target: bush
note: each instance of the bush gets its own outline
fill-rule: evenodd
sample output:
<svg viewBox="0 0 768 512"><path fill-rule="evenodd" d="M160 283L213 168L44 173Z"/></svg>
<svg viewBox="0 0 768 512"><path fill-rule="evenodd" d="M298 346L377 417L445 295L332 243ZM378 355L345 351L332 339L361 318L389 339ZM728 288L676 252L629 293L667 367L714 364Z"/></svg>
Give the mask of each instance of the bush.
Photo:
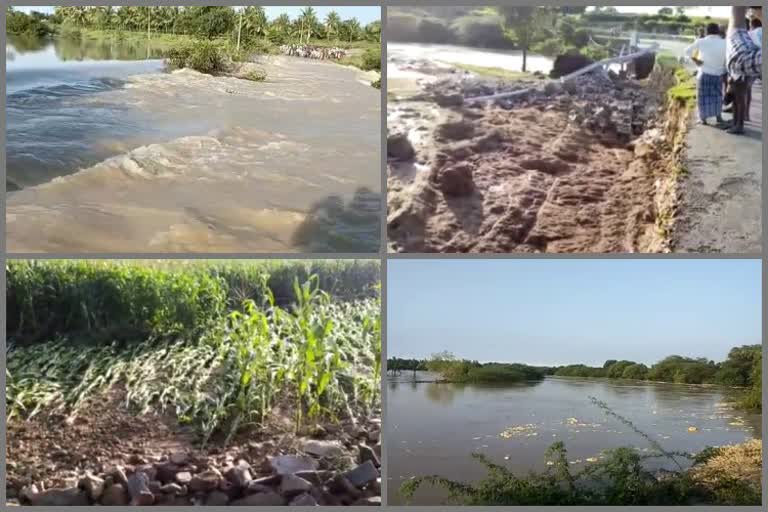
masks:
<svg viewBox="0 0 768 512"><path fill-rule="evenodd" d="M207 74L214 74L226 71L230 60L221 46L216 43L209 41L197 41L193 43L184 43L170 48L167 53L167 60L171 69L189 68Z"/></svg>
<svg viewBox="0 0 768 512"><path fill-rule="evenodd" d="M38 37L45 37L51 33L50 27L42 21L19 11L7 11L6 22L6 32L10 34L23 34Z"/></svg>
<svg viewBox="0 0 768 512"><path fill-rule="evenodd" d="M367 49L362 56L362 61L361 68L365 71L375 70L380 71L381 69L381 52L373 49Z"/></svg>
<svg viewBox="0 0 768 512"><path fill-rule="evenodd" d="M267 75L265 71L261 70L254 69L249 71L245 74L243 78L247 79L247 80L259 82L267 80Z"/></svg>
<svg viewBox="0 0 768 512"><path fill-rule="evenodd" d="M381 80L380 78L373 82L371 82L371 86L377 89L381 89Z"/></svg>

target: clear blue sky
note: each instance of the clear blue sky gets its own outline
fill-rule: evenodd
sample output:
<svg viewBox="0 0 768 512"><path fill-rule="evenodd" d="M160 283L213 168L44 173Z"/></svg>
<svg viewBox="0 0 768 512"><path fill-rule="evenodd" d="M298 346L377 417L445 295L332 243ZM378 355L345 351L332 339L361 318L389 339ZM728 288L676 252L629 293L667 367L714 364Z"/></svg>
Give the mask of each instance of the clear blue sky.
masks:
<svg viewBox="0 0 768 512"><path fill-rule="evenodd" d="M387 269L387 356L422 358L445 349L466 359L550 365L579 363L602 365L606 359L628 359L648 364L673 354L723 360L731 346L761 343L761 268L758 260L389 260Z"/></svg>
<svg viewBox="0 0 768 512"><path fill-rule="evenodd" d="M336 10L342 19L357 18L360 23L364 25L381 18L381 8L377 6L313 6L319 19L324 19L325 15L332 10ZM298 16L303 7L299 6L265 6L264 9L269 19L273 19L283 13L287 13L292 19ZM33 11L46 12L53 12L54 7L34 6L14 6L15 9L27 12Z"/></svg>

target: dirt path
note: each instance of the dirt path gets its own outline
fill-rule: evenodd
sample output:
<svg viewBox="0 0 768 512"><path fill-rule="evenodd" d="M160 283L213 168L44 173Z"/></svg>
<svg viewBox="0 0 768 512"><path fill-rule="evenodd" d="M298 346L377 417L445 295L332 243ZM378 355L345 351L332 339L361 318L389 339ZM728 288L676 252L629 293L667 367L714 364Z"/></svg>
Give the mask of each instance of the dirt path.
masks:
<svg viewBox="0 0 768 512"><path fill-rule="evenodd" d="M711 252L760 254L761 248L762 121L762 85L758 82L754 87L750 122L746 123L746 136L731 135L710 126L694 126L688 134L687 169L689 174L680 186L681 193L680 216L677 221L673 237L673 249L678 252Z"/></svg>

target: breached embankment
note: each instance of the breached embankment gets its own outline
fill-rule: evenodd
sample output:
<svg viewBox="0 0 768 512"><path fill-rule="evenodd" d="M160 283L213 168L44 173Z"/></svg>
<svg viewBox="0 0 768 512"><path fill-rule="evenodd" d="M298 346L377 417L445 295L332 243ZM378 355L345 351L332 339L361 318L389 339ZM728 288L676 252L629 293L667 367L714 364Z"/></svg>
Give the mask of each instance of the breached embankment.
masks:
<svg viewBox="0 0 768 512"><path fill-rule="evenodd" d="M274 58L262 64L269 76L266 82L252 82L232 77L215 77L188 70L132 76L122 88L71 100L100 109L116 107L142 113L172 134L168 139L131 148L90 167L40 185L15 191L7 198L7 249L17 252L170 251L277 251L282 252L343 250L376 251L379 245L380 181L380 96L377 90L359 82L358 72L329 63L309 62L287 58ZM106 134L102 144L125 149L115 135Z"/></svg>
<svg viewBox="0 0 768 512"><path fill-rule="evenodd" d="M676 125L668 123L664 108L670 74L659 72L641 83L590 73L565 84L529 79L517 82L482 79L456 71L420 82L420 92L388 103L388 235L390 251L415 252L658 252L667 250L667 227L673 206L669 204L676 175L667 161L669 131ZM515 97L473 104L468 99L527 88L532 91Z"/></svg>

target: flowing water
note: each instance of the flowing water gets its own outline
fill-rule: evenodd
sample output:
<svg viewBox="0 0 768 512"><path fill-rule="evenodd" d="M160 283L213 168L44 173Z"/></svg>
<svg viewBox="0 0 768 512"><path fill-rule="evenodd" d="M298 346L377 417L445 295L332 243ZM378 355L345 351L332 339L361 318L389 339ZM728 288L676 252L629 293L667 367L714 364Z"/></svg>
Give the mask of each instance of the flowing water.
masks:
<svg viewBox="0 0 768 512"><path fill-rule="evenodd" d="M550 377L541 382L508 386L485 386L428 382L430 375L419 372L415 377L410 371L389 380L387 394L387 456L388 504L404 504L398 492L400 485L413 476L436 474L460 481L477 481L486 474L483 466L470 457L472 453L480 453L524 476L528 470L545 470L545 451L553 442L563 441L568 452L568 459L575 468L601 460L603 450L624 446L636 447L643 455L654 451L649 442L625 424L608 416L589 400L590 395L602 401L668 450L695 453L706 447L738 443L761 435L759 416L732 409L726 404L727 396L718 388L629 381ZM416 494L413 504L437 504L447 496L443 490L424 486ZM649 469L676 469L675 464L666 459L650 459ZM683 468L690 464L684 459L678 459Z"/></svg>
<svg viewBox="0 0 768 512"><path fill-rule="evenodd" d="M380 93L366 82L358 71L330 63L283 57L260 57L258 63L269 74L266 82L253 82L230 77L215 77L187 70L164 73L157 47L111 43L67 43L59 39L34 45L22 40L10 40L7 50L7 239L9 251L111 252L220 251L378 251L380 220Z"/></svg>

